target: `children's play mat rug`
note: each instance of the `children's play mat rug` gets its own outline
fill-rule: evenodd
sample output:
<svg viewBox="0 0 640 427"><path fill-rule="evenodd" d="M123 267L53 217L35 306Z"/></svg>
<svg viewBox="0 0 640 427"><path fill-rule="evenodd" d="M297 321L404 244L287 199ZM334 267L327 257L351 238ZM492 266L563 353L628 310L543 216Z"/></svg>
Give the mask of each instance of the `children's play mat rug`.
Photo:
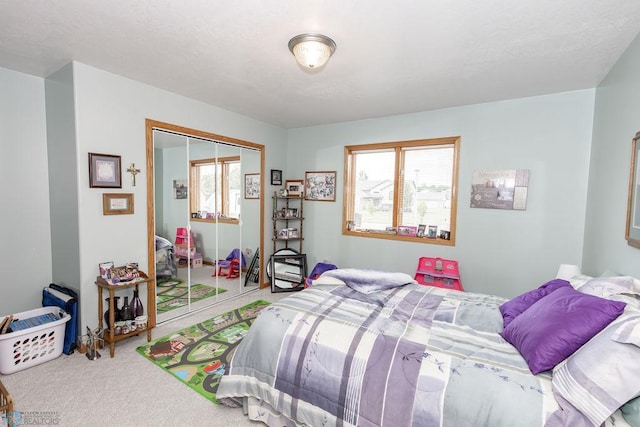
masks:
<svg viewBox="0 0 640 427"><path fill-rule="evenodd" d="M236 348L246 334L260 310L268 306L269 302L262 300L258 300L244 306L155 340L139 347L135 350L151 361L169 372L206 398L216 403L215 395L220 379Z"/></svg>
<svg viewBox="0 0 640 427"><path fill-rule="evenodd" d="M157 313L164 313L174 309L188 305L188 294L189 288L186 282L180 279L170 279L158 283L156 291L157 299ZM191 291L191 303L197 302L216 295L216 288L201 284L194 284L192 283L190 287ZM218 287L218 294L225 292L225 289Z"/></svg>

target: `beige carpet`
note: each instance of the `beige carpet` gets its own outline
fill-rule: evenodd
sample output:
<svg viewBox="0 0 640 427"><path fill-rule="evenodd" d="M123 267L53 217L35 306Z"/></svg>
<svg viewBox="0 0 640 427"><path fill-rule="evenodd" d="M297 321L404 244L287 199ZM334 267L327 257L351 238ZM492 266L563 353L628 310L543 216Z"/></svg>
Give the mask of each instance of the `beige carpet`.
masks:
<svg viewBox="0 0 640 427"><path fill-rule="evenodd" d="M102 357L92 361L77 352L69 356L63 355L52 361L9 375L0 375L0 380L13 396L15 409L22 412L26 423L44 415L55 422L47 422L60 426L199 426L258 426L263 424L250 421L242 414L242 410L216 405L142 357L135 351L136 347L146 342L146 334L116 343L114 358L110 358L108 347L100 350ZM274 302L288 295L281 293L272 294L267 288L250 292L241 296L212 306L202 311L163 324L152 331L154 338L205 320L215 314L224 312L259 299Z"/></svg>

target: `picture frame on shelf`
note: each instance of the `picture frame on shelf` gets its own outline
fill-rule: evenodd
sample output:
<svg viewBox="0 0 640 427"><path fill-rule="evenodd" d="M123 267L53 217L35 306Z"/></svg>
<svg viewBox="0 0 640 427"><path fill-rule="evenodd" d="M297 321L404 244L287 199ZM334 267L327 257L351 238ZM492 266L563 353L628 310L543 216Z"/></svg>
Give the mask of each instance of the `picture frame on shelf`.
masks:
<svg viewBox="0 0 640 427"><path fill-rule="evenodd" d="M103 215L134 214L134 198L133 193L103 193Z"/></svg>
<svg viewBox="0 0 640 427"><path fill-rule="evenodd" d="M416 236L419 237L425 237L426 227L426 225L424 224L419 224L418 227Z"/></svg>
<svg viewBox="0 0 640 427"><path fill-rule="evenodd" d="M429 225L428 228L427 233L427 237L430 238L434 239L437 238L437 231L438 227L435 225Z"/></svg>
<svg viewBox="0 0 640 427"><path fill-rule="evenodd" d="M245 186L244 199L259 199L260 193L260 173L252 173L250 174L245 174Z"/></svg>
<svg viewBox="0 0 640 427"><path fill-rule="evenodd" d="M303 195L304 187L304 182L301 180L287 180L285 183L285 190L287 191L288 197L300 197Z"/></svg>
<svg viewBox="0 0 640 427"><path fill-rule="evenodd" d="M95 153L88 153L89 169L89 182L90 188L122 188L121 161L121 156Z"/></svg>
<svg viewBox="0 0 640 427"><path fill-rule="evenodd" d="M99 264L99 268L100 276L104 279L108 279L109 275L109 270L114 267L114 262L112 261L108 261L110 262L103 262Z"/></svg>
<svg viewBox="0 0 640 427"><path fill-rule="evenodd" d="M305 173L305 186L304 188L305 200L322 201L335 201L336 183L336 171L313 171Z"/></svg>
<svg viewBox="0 0 640 427"><path fill-rule="evenodd" d="M271 185L282 185L282 170L279 170L271 169Z"/></svg>
<svg viewBox="0 0 640 427"><path fill-rule="evenodd" d="M631 161L628 194L628 201L625 232L625 238L630 246L640 249L640 183L637 181L640 176L640 157L638 140L640 139L640 132L637 132L635 136L632 140Z"/></svg>

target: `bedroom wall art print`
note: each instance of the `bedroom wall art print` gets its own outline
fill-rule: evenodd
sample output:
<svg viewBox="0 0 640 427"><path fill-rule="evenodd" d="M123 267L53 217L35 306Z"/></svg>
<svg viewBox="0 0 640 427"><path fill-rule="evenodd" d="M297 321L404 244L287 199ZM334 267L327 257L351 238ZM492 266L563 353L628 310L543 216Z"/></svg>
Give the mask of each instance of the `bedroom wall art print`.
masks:
<svg viewBox="0 0 640 427"><path fill-rule="evenodd" d="M260 174L251 173L253 174L245 174L245 192L244 199L259 199L260 191Z"/></svg>
<svg viewBox="0 0 640 427"><path fill-rule="evenodd" d="M502 209L513 210L526 210L527 195L529 175L529 170L521 169L516 170L504 170L474 171L472 175L472 186L470 208L476 208Z"/></svg>
<svg viewBox="0 0 640 427"><path fill-rule="evenodd" d="M324 201L335 201L336 171L319 171L315 172L305 172L305 200Z"/></svg>
<svg viewBox="0 0 640 427"><path fill-rule="evenodd" d="M627 217L625 237L629 245L640 249L640 186L637 180L640 175L640 171L638 161L640 157L639 148L637 142L640 138L640 132L637 132L632 141L630 176L628 194L628 200Z"/></svg>
<svg viewBox="0 0 640 427"><path fill-rule="evenodd" d="M122 188L121 177L121 156L95 153L88 153L89 167L89 180L90 188Z"/></svg>

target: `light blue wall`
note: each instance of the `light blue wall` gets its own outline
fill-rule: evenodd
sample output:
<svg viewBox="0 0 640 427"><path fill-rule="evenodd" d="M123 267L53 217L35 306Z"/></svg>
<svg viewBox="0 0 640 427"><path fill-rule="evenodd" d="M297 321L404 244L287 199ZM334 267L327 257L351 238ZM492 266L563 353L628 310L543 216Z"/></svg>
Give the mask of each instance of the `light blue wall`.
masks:
<svg viewBox="0 0 640 427"><path fill-rule="evenodd" d="M0 68L0 180L2 184L0 188L0 223L2 227L2 243L0 247L0 268L2 275L0 282L0 316L40 307L42 288L50 283L52 266L51 253L51 234L48 177L44 79Z"/></svg>
<svg viewBox="0 0 640 427"><path fill-rule="evenodd" d="M78 225L80 254L79 265L80 272L78 284L71 283L66 285L80 288L84 302L81 306L83 325L96 326L98 317L97 308L97 288L94 284L100 262L113 261L118 265L128 262L139 262L142 266L147 266L146 191L144 168L146 156L145 145L145 119L149 118L207 132L219 134L264 145L275 153L283 151L286 143L286 133L283 129L134 81L74 61L73 72L78 168L78 194L80 217ZM133 187L130 174L123 173L122 188L113 192L134 194L135 211L133 215L118 215L104 216L102 212L102 196L104 189L88 188L87 152L122 155L123 171L133 162L144 171L137 177L139 184ZM266 168L272 167L273 157L266 156ZM265 235L265 240L270 242L270 235ZM58 280L54 274L53 281Z"/></svg>
<svg viewBox="0 0 640 427"><path fill-rule="evenodd" d="M640 277L640 250L627 245L625 235L627 200L630 166L631 140L640 129L640 38L636 38L596 91L595 117L589 183L583 266L583 271L594 276L608 269L624 274Z"/></svg>
<svg viewBox="0 0 640 427"><path fill-rule="evenodd" d="M339 184L336 203L305 202L305 248L310 264L327 259L339 265L414 273L420 256L437 256L459 260L464 289L511 297L553 278L560 263L581 263L588 170L595 89L461 107L436 111L291 130L289 134L286 179L304 178L305 171L337 171ZM343 147L347 145L441 137L461 136L456 247L448 247L341 235L343 164ZM493 169L530 169L527 211L512 211L469 208L472 171Z"/></svg>
<svg viewBox="0 0 640 427"><path fill-rule="evenodd" d="M79 283L67 283L83 291L83 319L97 319L95 280L98 263L106 260L147 262L145 244L146 239L145 186L132 187L127 173L122 191L135 193L136 209L134 216L103 217L100 189L88 189L87 152L121 153L124 164L144 165L144 121L145 117L242 139L266 145L266 174L271 169L283 170L285 179L303 178L306 170L338 170L338 183L342 182L343 145L457 135L462 137L458 214L458 240L454 248L340 236L342 187L335 203L306 202L305 247L311 263L326 259L345 265L414 272L417 257L438 255L459 259L466 289L512 296L553 276L559 262L582 264L584 271L593 275L607 268L640 277L638 250L625 245L624 232L631 138L640 129L637 96L640 92L640 47L637 39L598 89L485 104L371 120L286 131L78 63L73 63L78 144L77 161L79 241ZM5 244L0 247L3 280L0 286L0 314L25 310L39 306L41 288L53 280L51 236L48 177L44 79L0 68L0 163L0 175L7 184L0 191L3 203L0 220L5 226ZM469 209L470 180L473 169L529 168L531 173L528 207L524 212ZM269 255L271 224L269 198L265 199L265 251ZM265 179L267 196L278 189ZM590 171L587 203L587 177L590 160Z"/></svg>

